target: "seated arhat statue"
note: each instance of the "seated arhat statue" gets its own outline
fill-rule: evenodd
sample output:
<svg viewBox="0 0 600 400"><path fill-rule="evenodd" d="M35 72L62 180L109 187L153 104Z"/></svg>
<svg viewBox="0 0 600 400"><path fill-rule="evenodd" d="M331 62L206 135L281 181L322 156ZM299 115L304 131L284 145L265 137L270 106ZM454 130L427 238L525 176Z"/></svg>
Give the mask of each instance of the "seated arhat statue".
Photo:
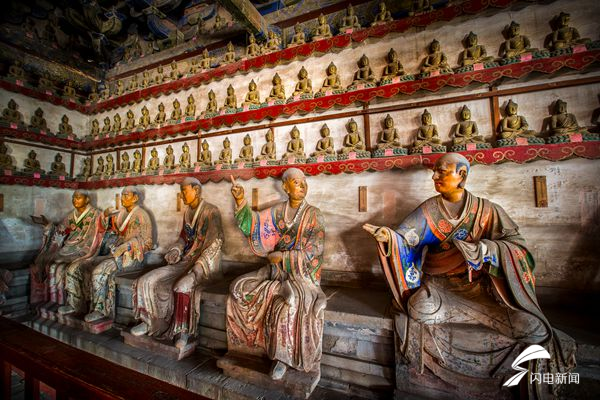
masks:
<svg viewBox="0 0 600 400"><path fill-rule="evenodd" d="M18 104L11 98L8 103L6 108L2 111L2 121L8 124L12 124L21 125L24 123L23 116L18 110Z"/></svg>
<svg viewBox="0 0 600 400"><path fill-rule="evenodd" d="M302 28L298 22L294 27L294 34L288 46L289 47L291 47L304 44L306 43L306 39L305 34Z"/></svg>
<svg viewBox="0 0 600 400"><path fill-rule="evenodd" d="M539 49L531 48L531 42L527 36L520 34L520 26L517 22L513 21L506 29L506 40L501 47L500 53L502 58L511 58L519 56L524 53L537 51Z"/></svg>
<svg viewBox="0 0 600 400"><path fill-rule="evenodd" d="M394 126L394 121L392 117L388 114L384 120L384 128L380 134L379 140L377 146L378 149L387 149L402 148L402 146L399 132L397 130Z"/></svg>
<svg viewBox="0 0 600 400"><path fill-rule="evenodd" d="M110 245L110 255L95 258L93 263L87 264L79 273L67 276L67 288L68 298L74 297L72 302L69 298L68 302L74 310L88 313L84 318L86 322L94 322L105 318L114 319L115 311L115 275L117 271L123 271L144 267L144 255L153 248L152 223L148 214L139 204L141 193L136 187L125 187L121 193L121 208L117 211L112 208L106 209L103 214L102 223L104 229L113 232L116 236L115 242ZM86 274L88 275L90 285L86 288ZM88 295L79 297L78 292ZM90 300L89 308L85 307ZM70 289L77 288L76 292ZM86 293L91 288L91 292Z"/></svg>
<svg viewBox="0 0 600 400"><path fill-rule="evenodd" d="M247 134L244 138L243 141L244 145L241 149L239 155L239 157L235 159L235 163L239 163L252 162L254 161L252 141L251 137Z"/></svg>
<svg viewBox="0 0 600 400"><path fill-rule="evenodd" d="M8 153L8 148L4 142L0 141L0 171L9 170L14 170L15 168L12 158Z"/></svg>
<svg viewBox="0 0 600 400"><path fill-rule="evenodd" d="M294 158L299 159L305 159L306 157L304 150L304 143L300 136L300 132L296 126L294 126L290 133L291 138L287 145L286 151L283 156L282 159Z"/></svg>
<svg viewBox="0 0 600 400"><path fill-rule="evenodd" d="M574 114L567 112L567 103L559 98L555 103L553 109L553 113L550 119L550 133L552 136L565 135L569 135L579 133L583 134L588 132L586 128L580 127Z"/></svg>
<svg viewBox="0 0 600 400"><path fill-rule="evenodd" d="M261 53L261 46L256 43L256 39L252 33L250 33L248 39L249 43L246 47L246 56L247 58L256 57L260 55Z"/></svg>
<svg viewBox="0 0 600 400"><path fill-rule="evenodd" d="M265 136L266 143L262 146L260 155L256 156L256 161L263 160L272 161L276 160L276 145L274 141L274 133L272 128L269 128Z"/></svg>
<svg viewBox="0 0 600 400"><path fill-rule="evenodd" d="M575 343L571 338L551 328L537 301L535 290L534 259L516 224L500 206L484 198L478 197L465 190L470 164L464 156L456 153L442 155L435 163L432 180L439 195L426 200L395 229L366 224L362 227L376 239L379 258L394 299L398 370L398 390L440 390L455 398L507 398L511 394L501 385L515 373L510 364L520 352L531 345L541 345L551 353L551 360L541 360L530 364L529 373L544 371L567 372L574 367ZM526 377L530 392L547 389L551 385L537 386Z"/></svg>
<svg viewBox="0 0 600 400"><path fill-rule="evenodd" d="M282 186L289 199L260 211L252 211L244 196L244 189L232 179L231 191L236 203L235 214L236 221L253 252L268 259L268 263L259 269L236 278L231 284L227 304L227 340L229 353L217 364L228 374L228 357L235 352L250 354L265 354L271 361L270 377L274 380L281 380L289 368L319 376L322 343L323 321L326 298L320 286L325 230L322 214L319 209L309 204L305 199L308 189L304 173L295 167L285 171L282 177Z"/></svg>
<svg viewBox="0 0 600 400"><path fill-rule="evenodd" d="M131 333L138 336L146 335L158 338L176 339L176 345L179 349L185 347L191 337L196 335L199 327L201 291L204 285L222 278L221 259L221 248L224 240L219 209L202 198L202 186L196 178L187 177L180 184L180 191L184 204L188 206L183 215L181 231L174 242L168 249L164 257L166 265L145 274L134 282L134 317L142 322L131 329Z"/></svg>
<svg viewBox="0 0 600 400"><path fill-rule="evenodd" d="M376 15L374 20L371 25L372 26L382 24L393 21L393 19L391 15L391 13L387 8L385 2L380 2L378 8L379 6L379 11Z"/></svg>
<svg viewBox="0 0 600 400"><path fill-rule="evenodd" d="M210 150L209 151L209 146L208 141L204 140L201 145L201 149L199 156L198 163L202 166L212 166L212 154Z"/></svg>
<svg viewBox="0 0 600 400"><path fill-rule="evenodd" d="M430 44L428 48L428 55L423 59L421 67L421 73L430 74L439 71L439 73L452 73L452 70L448 64L446 55L441 51L441 47L439 42L434 39Z"/></svg>
<svg viewBox="0 0 600 400"><path fill-rule="evenodd" d="M44 112L43 111L39 106L35 111L31 118L30 123L30 128L32 128L40 130L47 130L47 123L44 117L43 116Z"/></svg>
<svg viewBox="0 0 600 400"><path fill-rule="evenodd" d="M318 18L318 26L315 31L312 37L312 42L324 39L330 38L334 35L332 35L330 26L327 21L326 17L321 13Z"/></svg>
<svg viewBox="0 0 600 400"><path fill-rule="evenodd" d="M345 33L347 30L360 29L361 25L357 16L356 15L352 4L349 4L347 8L347 13L344 17L340 26L339 29L341 33Z"/></svg>
<svg viewBox="0 0 600 400"><path fill-rule="evenodd" d="M61 123L59 125L58 129L58 133L64 135L72 135L73 133L73 129L71 125L69 123L69 119L67 115L63 115L61 119Z"/></svg>
<svg viewBox="0 0 600 400"><path fill-rule="evenodd" d="M31 266L31 303L50 302L60 305L66 304L67 296L65 290L65 281L67 272L78 268L83 263L88 262L95 257L100 249L104 233L99 220L101 212L90 204L90 194L81 190L76 190L72 195L73 210L66 215L59 223L53 224L42 218L45 223L44 230L44 244L42 249Z"/></svg>
<svg viewBox="0 0 600 400"><path fill-rule="evenodd" d="M335 155L334 144L333 140L330 135L330 130L326 123L320 129L321 140L320 138L317 143L315 148L315 152L311 153L311 157L328 156L328 155L333 156Z"/></svg>
<svg viewBox="0 0 600 400"><path fill-rule="evenodd" d="M554 51L570 47L579 44L587 43L591 40L587 38L581 38L579 32L576 28L569 26L570 18L570 14L562 12L559 15L555 16L551 22L553 26L553 31L550 35L547 47L549 50Z"/></svg>
<svg viewBox="0 0 600 400"><path fill-rule="evenodd" d="M510 99L505 108L505 116L500 123L500 137L503 139L513 139L517 137L530 137L535 136L535 131L528 129L529 127L525 117L517 114L518 109L518 105L511 100Z"/></svg>
<svg viewBox="0 0 600 400"><path fill-rule="evenodd" d="M223 141L223 148L219 154L219 158L217 163L221 164L225 164L227 165L232 163L232 151L230 141L227 136Z"/></svg>
<svg viewBox="0 0 600 400"><path fill-rule="evenodd" d="M464 40L464 44L465 48L460 55L460 65L464 67L465 66L493 61L493 57L487 55L486 48L482 45L478 44L478 37L474 32L470 32Z"/></svg>

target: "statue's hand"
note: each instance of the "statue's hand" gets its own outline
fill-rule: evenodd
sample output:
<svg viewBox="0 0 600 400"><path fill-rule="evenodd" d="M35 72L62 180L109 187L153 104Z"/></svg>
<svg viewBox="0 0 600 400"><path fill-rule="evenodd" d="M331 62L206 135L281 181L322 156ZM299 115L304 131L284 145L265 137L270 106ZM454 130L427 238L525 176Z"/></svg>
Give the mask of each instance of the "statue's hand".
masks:
<svg viewBox="0 0 600 400"><path fill-rule="evenodd" d="M174 264L180 261L181 257L181 253L178 248L174 248L170 250L165 254L165 261L170 265Z"/></svg>
<svg viewBox="0 0 600 400"><path fill-rule="evenodd" d="M268 254L267 258L269 259L270 263L275 264L277 264L281 262L283 258L283 253L279 251L275 251Z"/></svg>
<svg viewBox="0 0 600 400"><path fill-rule="evenodd" d="M380 227L373 225L367 223L362 226L364 230L365 230L373 236L376 240L380 242L385 243L389 242L390 239L387 230L382 227Z"/></svg>
<svg viewBox="0 0 600 400"><path fill-rule="evenodd" d="M232 183L231 192L238 206L243 202L244 198L244 188L238 184L235 180L235 179L231 174L230 178Z"/></svg>

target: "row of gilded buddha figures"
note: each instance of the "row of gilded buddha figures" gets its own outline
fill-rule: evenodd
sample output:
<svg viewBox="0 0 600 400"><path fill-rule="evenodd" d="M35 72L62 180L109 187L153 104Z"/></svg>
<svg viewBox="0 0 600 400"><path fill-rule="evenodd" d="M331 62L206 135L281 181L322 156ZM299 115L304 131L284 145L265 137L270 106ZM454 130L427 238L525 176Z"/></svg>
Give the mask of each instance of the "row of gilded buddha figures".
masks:
<svg viewBox="0 0 600 400"><path fill-rule="evenodd" d="M568 335L553 330L536 301L534 261L516 224L500 206L465 190L470 168L468 160L458 153L448 153L437 159L432 176L438 195L425 201L395 229L367 224L362 227L376 240L380 261L395 302L393 308L398 344L397 361L461 389L475 376L486 385L486 394L502 390L501 382L515 373L504 360L534 343L549 349L558 372L569 372L575 365L575 344ZM120 211L110 207L103 212L92 205L87 191L74 191L72 198L73 209L60 223L52 224L43 217L45 245L31 267L31 303L60 314L58 321L83 318L89 328L114 320L117 302L115 276L118 271L141 271L131 287L135 324L128 332L151 347L155 339L182 352L194 345L193 336L199 336L200 299L206 287L224 279L221 264L223 240L231 241L229 246L245 246L223 233L220 209L204 200L200 181L188 177L180 183L180 197L186 205L174 243L167 246L162 267L145 271L145 255L154 247L152 218L140 202L142 194L135 186L122 189ZM324 265L326 220L319 208L307 202L308 184L302 171L291 167L282 174L282 188L288 198L260 211L253 211L245 198L244 188L232 179L231 193L235 204L235 220L253 253L266 259L263 267L234 278L227 293L226 329L228 353L216 363L227 375L228 361L239 352L254 356L264 354L271 362L270 379L281 380L289 369L319 377L324 322L327 297L320 286L321 271ZM482 337L467 350L450 338L460 337L476 328ZM534 365L533 373L549 368L546 364ZM316 383L304 393L309 395Z"/></svg>
<svg viewBox="0 0 600 400"><path fill-rule="evenodd" d="M174 60L171 64L171 71L167 74L162 66L158 66L154 76L148 71L143 71L141 80L134 74L126 86L122 80L117 80L112 90L107 84L99 95L94 87L89 96L88 101L104 100L155 85L179 79L217 66L231 63L238 60L233 44L230 42L220 64L215 64L215 60L205 48L201 59L191 59L188 71L182 71ZM415 77L406 74L395 50L391 49L386 58L386 63L381 78L377 80L369 65L369 60L364 54L358 62L358 71L354 74L354 78L348 89L354 89L361 84L369 86L392 83L396 77L403 77L408 80ZM589 43L589 39L581 38L577 29L569 25L570 14L562 13L552 19L553 32L545 39L545 45L548 50L558 52L578 44ZM531 42L528 37L520 33L520 25L513 21L505 30L506 39L501 46L499 52L501 60L509 60L517 58L526 53L534 53L540 50L531 47ZM485 46L478 44L478 36L471 31L463 40L464 49L459 55L459 69L476 64L494 62L494 57L488 56ZM453 73L447 57L441 50L441 45L437 40L433 40L428 47L428 55L422 60L420 73L425 76L437 73ZM280 38L271 30L268 35L269 39L264 46L258 45L253 35L249 35L249 43L246 49L245 58L254 57L265 53L280 50ZM344 90L335 67L332 63L327 70L327 78L320 92ZM9 69L9 77L14 80L25 80L25 74L20 61L16 61ZM319 39L331 36L331 32L324 16L320 16L318 34L312 37ZM297 86L293 96L302 95L306 97L312 94L312 87L306 87L306 76L302 77L300 72L299 80L305 80L300 90ZM71 81L67 81L62 91L64 97L73 98L77 95ZM39 80L38 88L45 90L55 90L54 85L46 75ZM304 34L297 24L295 34L290 45L304 44ZM356 27L356 22L352 22L356 16L348 10L350 20L344 20L343 30L352 26ZM285 95L281 90L277 90L268 96L274 100L286 100ZM274 77L273 82L275 91L276 82ZM253 105L261 102L250 101Z"/></svg>
<svg viewBox="0 0 600 400"><path fill-rule="evenodd" d="M213 163L227 166L233 163L273 162L278 160L273 130L269 129L265 136L266 142L262 147L259 155L255 157L251 136L245 135L238 159L234 159L229 138L225 138L218 159L213 160L208 142L204 139L197 163L193 164L188 144L184 143L178 166L172 145L167 146L165 159L161 165L156 148L151 150L151 156L145 169L142 164L142 155L138 149L133 154L133 163L126 151L122 152L118 169L111 154L106 156L106 163L102 156L98 157L96 171L92 174L91 159L85 157L82 172L78 176L82 178L93 176L111 176L117 173L126 174L139 174L143 171L151 173L160 169L172 170L177 167L181 170L190 170L192 166L211 167ZM352 119L346 124L347 132L343 139L343 146L338 152L334 148L334 142L327 124L323 125L320 131L321 136L309 158L305 152L304 141L300 137L300 131L294 126L290 133L291 137L281 158L285 164L291 157L296 162L316 162L321 156L323 161L331 161L339 159L347 159L351 153L360 158L407 154L407 149L402 146L400 134L395 127L393 118L388 114L383 121L383 127L373 154L367 150L363 136L359 131L357 122ZM498 129L499 133L497 146L517 145L517 138L522 138L529 144L541 144L545 142L535 131L530 129L525 117L518 114L518 105L510 99L505 108L505 116L501 119ZM598 140L598 134L590 134L586 128L579 126L575 115L567 112L567 103L558 99L554 105L554 112L549 121L549 135L547 142L554 143L569 140L569 136L575 134L585 135L581 140ZM471 120L471 111L464 105L460 111L460 120L453 128L452 146L451 151L459 151L467 149L467 144L474 144L477 149L492 147L479 133L476 121ZM439 137L438 128L432 121L432 115L426 109L421 116L421 125L418 129L415 140L410 150L411 155L425 152L445 152L446 148ZM39 172L44 173L33 149L24 162L24 172ZM15 169L12 159L7 153L7 147L3 142L0 151L0 169ZM50 175L68 175L61 155L58 153L50 169Z"/></svg>

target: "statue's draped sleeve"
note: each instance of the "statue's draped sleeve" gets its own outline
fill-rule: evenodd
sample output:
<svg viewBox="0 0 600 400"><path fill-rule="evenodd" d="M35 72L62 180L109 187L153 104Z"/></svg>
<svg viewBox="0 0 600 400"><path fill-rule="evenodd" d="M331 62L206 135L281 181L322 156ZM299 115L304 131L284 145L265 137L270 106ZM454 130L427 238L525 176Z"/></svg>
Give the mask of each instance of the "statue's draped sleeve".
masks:
<svg viewBox="0 0 600 400"><path fill-rule="evenodd" d="M126 269L137 262L141 263L144 259L144 254L152 249L153 243L152 223L147 212L140 207L136 207L131 212L130 220L127 220L128 213L124 208L116 217L111 217L108 222L109 228L114 231L119 235L118 245L127 245L126 251L122 254L121 259L122 268Z"/></svg>

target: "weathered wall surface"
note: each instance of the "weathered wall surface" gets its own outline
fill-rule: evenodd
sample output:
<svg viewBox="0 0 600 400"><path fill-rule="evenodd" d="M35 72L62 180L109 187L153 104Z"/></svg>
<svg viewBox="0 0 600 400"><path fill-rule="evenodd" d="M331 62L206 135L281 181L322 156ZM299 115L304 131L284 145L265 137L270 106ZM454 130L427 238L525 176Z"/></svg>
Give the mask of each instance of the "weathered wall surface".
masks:
<svg viewBox="0 0 600 400"><path fill-rule="evenodd" d="M503 206L520 227L537 261L537 285L567 288L600 289L600 281L596 247L600 223L600 162L578 159L554 163L543 161L520 165L510 163L492 166L474 165L467 188L476 195L486 197ZM431 180L431 171L423 169L347 175L309 177L308 201L322 210L326 221L325 275L327 279L352 281L360 277L365 284L371 279L382 279L374 242L360 227L365 222L395 226L424 200L435 194ZM63 190L0 186L5 199L5 210L1 214L1 228L0 254L13 251L34 249L39 246L40 230L27 223L30 214L44 214L55 221L70 210L70 191ZM157 235L157 252L163 252L176 237L181 226L182 213L176 211L177 185L142 186L144 193L143 203L154 218ZM204 184L203 197L220 208L225 232L224 260L258 262L235 224L229 182ZM258 188L260 208L285 199L279 180L254 180L242 182L249 199L252 188ZM535 208L533 181L534 175L545 175L547 179L549 208ZM95 192L96 204L102 208L113 206L118 189L108 189ZM358 186L368 186L368 212L358 213Z"/></svg>
<svg viewBox="0 0 600 400"><path fill-rule="evenodd" d="M600 30L596 17L600 11L600 3L593 0L578 1L576 8L570 1L559 1L500 12L493 10L482 16L465 18L379 39L371 39L341 51L229 78L118 109L88 116L11 93L0 91L0 104L5 105L11 97L16 99L27 122L38 105L44 109L49 126L56 128L63 113L69 115L76 133L81 136L89 130L89 121L120 113L124 123L127 110L131 107L138 121L143 105L148 107L153 119L161 102L170 116L174 99L178 99L184 110L188 94L196 98L197 115L206 107L208 90L215 90L219 107L223 104L227 87L230 83L236 90L239 105L243 100L250 80L255 79L262 99L269 94L272 76L277 72L282 78L287 96L291 96L299 69L304 65L308 71L315 93L322 86L326 65L335 61L344 86L350 84L358 60L363 53L368 55L377 77L381 75L385 55L393 46L409 74L416 72L430 41L437 37L452 66L456 65L463 37L471 30L479 35L479 43L487 46L488 54L495 55L503 39L500 31L513 20L521 23L521 32L530 38L533 47L542 48L544 38L550 31L548 21L561 11L571 12L571 25L577 27L582 37L598 38ZM578 159L554 163L543 161L522 165L512 163L490 166L474 166L468 188L477 195L488 197L504 207L520 226L537 260L538 285L569 288L600 289L599 260L595 246L598 235L600 200L600 161ZM430 179L431 172L423 169L414 170L310 177L308 200L323 211L327 226L325 279L350 281L362 278L382 279L373 241L360 227L364 222L396 225L422 201L435 194ZM70 210L70 191L12 186L0 186L0 193L4 194L5 209L0 214L0 256L19 250L33 250L39 246L40 230L27 222L29 215L43 213L55 220ZM469 106L483 136L490 142L494 135L489 100L474 97L489 90L486 86L473 85L465 89L445 89L438 93L422 93L371 102L370 108L449 98L449 104L428 106L444 144L450 144L457 113L465 103ZM532 130L542 131L553 101L559 98L566 100L581 125L589 125L593 111L599 107L600 83L499 97L501 108L511 98L519 104L519 114L526 117ZM361 109L356 107L277 119L290 124L274 128L278 158L283 154L293 125L297 122L307 155L313 151L322 125L327 122L337 150L341 148L349 118L335 118L325 121L299 121L304 118L328 115ZM181 214L176 211L177 185L144 186L145 195L144 204L154 217L157 234L158 252L162 252L175 237L180 228ZM256 262L234 222L229 182L209 183L204 186L204 197L222 210L226 240L224 251L226 260ZM391 113L404 145L410 145L414 140L423 108L415 107ZM265 206L285 198L278 180L268 179L242 182L249 197L253 188L258 188L260 205ZM574 72L557 76L532 76L525 80L501 82L500 89L598 76L599 71L593 70L583 74ZM549 208L535 208L532 176L547 176ZM249 123L255 154L259 154L267 128L252 128L269 122ZM231 134L228 128L210 130L209 134L228 134L236 158L246 133ZM371 143L376 143L386 112L369 115ZM97 190L95 195L98 206L104 208L113 205L117 189ZM29 149L28 145L9 143L10 153L20 168ZM358 186L368 186L368 213L358 213ZM36 149L43 168L48 169L57 150ZM215 160L222 148L223 135L207 138ZM162 161L167 145L145 142L147 160L151 148L156 147ZM191 133L187 142L195 159L198 137ZM472 95L473 100L451 102L452 97ZM178 160L183 142L172 144ZM77 155L75 173L79 173L83 157ZM366 127L361 116L356 121L362 133ZM64 153L63 161L69 166L70 157ZM132 159L134 148L127 151Z"/></svg>

